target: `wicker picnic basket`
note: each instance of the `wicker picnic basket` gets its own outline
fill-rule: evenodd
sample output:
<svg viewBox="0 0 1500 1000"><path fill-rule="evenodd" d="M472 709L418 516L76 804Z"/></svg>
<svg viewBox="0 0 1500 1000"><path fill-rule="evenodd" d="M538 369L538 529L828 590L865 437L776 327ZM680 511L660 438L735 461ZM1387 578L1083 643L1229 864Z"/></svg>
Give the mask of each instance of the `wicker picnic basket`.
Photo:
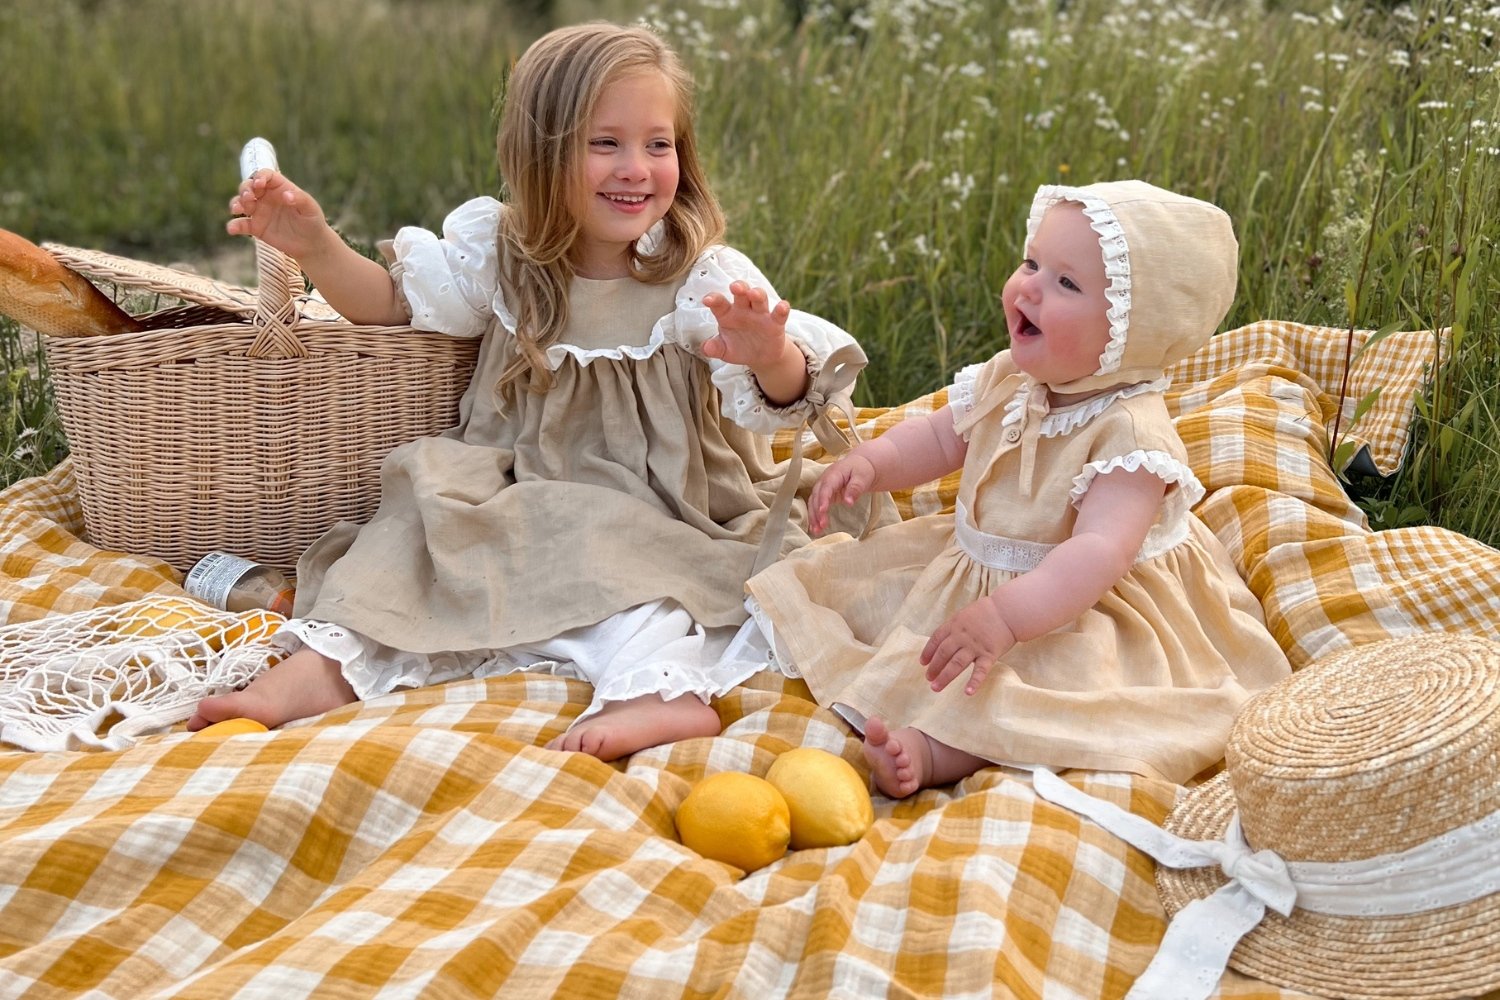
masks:
<svg viewBox="0 0 1500 1000"><path fill-rule="evenodd" d="M171 307L141 315L146 331L90 337L45 337L45 352L64 430L69 442L88 541L101 548L152 555L184 571L210 550L228 551L291 573L305 547L338 520L365 521L378 505L380 461L392 447L455 425L459 400L473 372L479 342L401 327L354 326L305 290L296 261L256 240L258 290L243 288L174 269L94 251L47 245L64 264L89 277L171 299Z"/></svg>

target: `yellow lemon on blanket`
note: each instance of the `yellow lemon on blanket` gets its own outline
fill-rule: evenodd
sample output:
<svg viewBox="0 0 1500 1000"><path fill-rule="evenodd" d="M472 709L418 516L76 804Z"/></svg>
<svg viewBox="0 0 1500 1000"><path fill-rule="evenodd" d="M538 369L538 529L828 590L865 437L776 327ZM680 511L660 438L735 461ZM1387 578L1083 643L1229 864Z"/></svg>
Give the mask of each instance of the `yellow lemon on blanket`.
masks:
<svg viewBox="0 0 1500 1000"><path fill-rule="evenodd" d="M705 857L733 865L748 873L773 862L785 855L790 838L790 814L788 804L779 791L766 780L746 773L722 772L705 778L696 784L678 807L675 820L680 842Z"/></svg>
<svg viewBox="0 0 1500 1000"><path fill-rule="evenodd" d="M184 628L193 628L195 619L211 616L213 612L208 606L192 600L173 598L150 598L149 602L131 610L129 615L115 627L118 634L151 639Z"/></svg>
<svg viewBox="0 0 1500 1000"><path fill-rule="evenodd" d="M246 734L268 732L267 727L259 722L249 718L235 718L212 724L196 732L194 737L227 737Z"/></svg>
<svg viewBox="0 0 1500 1000"><path fill-rule="evenodd" d="M225 628L220 632L216 630L214 636L208 637L210 646L216 649L225 648L258 641L268 638L276 632L285 621L284 617L276 613L264 610L256 609L239 614L237 620Z"/></svg>
<svg viewBox="0 0 1500 1000"><path fill-rule="evenodd" d="M874 812L870 794L858 771L845 759L822 749L803 747L780 754L766 773L766 780L781 792L789 807L791 819L790 847L796 849L842 846L858 841L874 822Z"/></svg>

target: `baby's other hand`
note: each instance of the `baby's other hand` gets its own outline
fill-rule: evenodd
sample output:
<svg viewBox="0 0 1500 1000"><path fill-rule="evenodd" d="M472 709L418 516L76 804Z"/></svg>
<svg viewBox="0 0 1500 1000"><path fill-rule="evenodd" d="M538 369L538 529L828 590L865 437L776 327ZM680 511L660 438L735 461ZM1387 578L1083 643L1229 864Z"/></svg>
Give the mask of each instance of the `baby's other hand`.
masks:
<svg viewBox="0 0 1500 1000"><path fill-rule="evenodd" d="M278 171L263 168L242 182L228 208L233 216L225 226L230 234L256 237L300 261L318 248L331 230L318 203Z"/></svg>
<svg viewBox="0 0 1500 1000"><path fill-rule="evenodd" d="M873 464L866 458L856 452L850 452L824 471L815 485L809 499L809 528L814 536L822 535L828 528L828 509L833 502L851 505L867 492L873 484L876 474Z"/></svg>
<svg viewBox="0 0 1500 1000"><path fill-rule="evenodd" d="M702 349L705 356L757 370L774 364L782 358L785 345L785 330L790 311L789 305L784 299L771 308L766 290L752 287L743 281L735 281L729 286L732 300L716 292L704 296L703 304L709 308L718 322L719 333L705 342Z"/></svg>
<svg viewBox="0 0 1500 1000"><path fill-rule="evenodd" d="M965 670L972 668L971 675L965 687L965 695L974 695L995 662L1016 644L1014 634L999 609L990 598L984 597L972 603L947 620L934 632L921 653L920 661L926 668L925 675L933 691L941 691Z"/></svg>

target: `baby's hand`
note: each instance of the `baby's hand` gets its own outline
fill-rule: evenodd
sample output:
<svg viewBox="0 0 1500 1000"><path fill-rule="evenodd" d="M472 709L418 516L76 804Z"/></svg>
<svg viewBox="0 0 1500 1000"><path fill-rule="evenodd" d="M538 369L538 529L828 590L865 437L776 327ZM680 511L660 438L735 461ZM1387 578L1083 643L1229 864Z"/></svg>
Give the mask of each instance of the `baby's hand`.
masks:
<svg viewBox="0 0 1500 1000"><path fill-rule="evenodd" d="M827 512L832 502L838 502L850 506L870 489L876 476L876 470L870 461L856 452L852 452L844 456L823 472L814 487L808 502L809 512L809 528L814 536L822 535L828 526Z"/></svg>
<svg viewBox="0 0 1500 1000"><path fill-rule="evenodd" d="M242 182L236 195L228 205L234 217L225 226L230 234L256 237L300 261L323 245L323 240L331 230L318 203L279 172L262 169Z"/></svg>
<svg viewBox="0 0 1500 1000"><path fill-rule="evenodd" d="M934 632L921 653L920 661L926 668L926 677L933 691L941 691L966 669L973 668L965 689L965 695L974 695L995 662L1016 644L1014 634L998 608L990 598L984 597L972 603L947 620Z"/></svg>
<svg viewBox="0 0 1500 1000"><path fill-rule="evenodd" d="M718 321L719 333L705 342L702 349L705 356L757 370L774 364L782 358L786 339L785 329L790 310L789 304L783 300L770 308L768 295L763 289L753 288L743 281L735 281L730 286L732 301L718 292L706 294L702 300Z"/></svg>

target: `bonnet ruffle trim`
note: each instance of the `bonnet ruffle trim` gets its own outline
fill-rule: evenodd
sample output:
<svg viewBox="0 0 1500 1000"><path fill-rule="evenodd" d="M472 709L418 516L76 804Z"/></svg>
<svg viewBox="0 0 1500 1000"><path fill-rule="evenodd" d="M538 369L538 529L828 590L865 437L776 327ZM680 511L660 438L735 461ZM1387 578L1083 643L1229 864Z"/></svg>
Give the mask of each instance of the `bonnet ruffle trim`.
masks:
<svg viewBox="0 0 1500 1000"><path fill-rule="evenodd" d="M1110 340L1101 356L1097 375L1107 375L1119 370L1125 349L1131 304L1131 272L1128 245L1123 228L1112 208L1100 198L1080 188L1057 185L1042 185L1034 197L1027 223L1027 254L1045 212L1059 202L1066 201L1079 203L1092 228L1098 235L1106 276L1109 281L1104 293L1110 305L1106 314L1110 324Z"/></svg>

